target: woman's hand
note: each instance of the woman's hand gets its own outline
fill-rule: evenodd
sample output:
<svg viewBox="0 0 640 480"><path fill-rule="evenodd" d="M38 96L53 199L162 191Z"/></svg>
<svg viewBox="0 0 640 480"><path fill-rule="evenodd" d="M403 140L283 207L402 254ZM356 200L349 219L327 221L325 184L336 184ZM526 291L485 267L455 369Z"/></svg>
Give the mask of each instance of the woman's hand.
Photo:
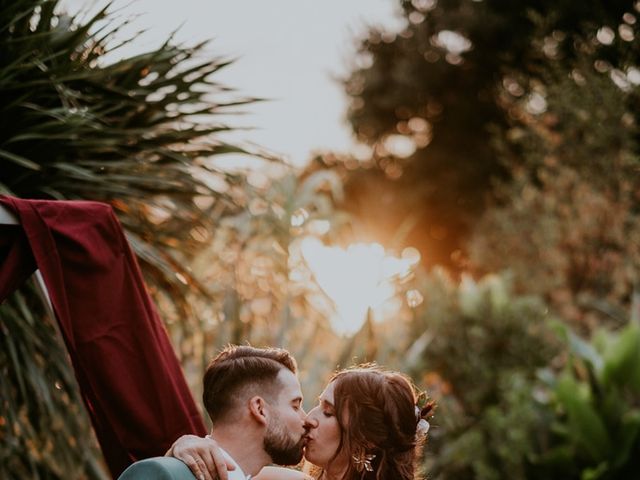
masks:
<svg viewBox="0 0 640 480"><path fill-rule="evenodd" d="M218 444L214 440L209 437L204 438L193 435L183 435L176 440L171 447L165 454L165 456L172 456L184 462L198 480L228 480L227 471L235 470L235 465L226 459Z"/></svg>

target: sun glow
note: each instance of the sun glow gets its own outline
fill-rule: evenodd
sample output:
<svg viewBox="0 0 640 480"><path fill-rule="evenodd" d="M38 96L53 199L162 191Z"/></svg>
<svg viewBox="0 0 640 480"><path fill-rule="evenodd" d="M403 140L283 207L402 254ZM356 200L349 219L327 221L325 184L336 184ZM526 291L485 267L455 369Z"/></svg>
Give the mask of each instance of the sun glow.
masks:
<svg viewBox="0 0 640 480"><path fill-rule="evenodd" d="M301 248L303 257L321 289L334 305L334 314L330 318L332 328L339 334L350 335L358 331L365 321L369 309L377 311L396 294L397 282L409 275L421 258L416 249L409 248L405 250L400 258L387 254L382 246L376 243L355 243L346 248L326 246L316 238L309 237L303 240Z"/></svg>

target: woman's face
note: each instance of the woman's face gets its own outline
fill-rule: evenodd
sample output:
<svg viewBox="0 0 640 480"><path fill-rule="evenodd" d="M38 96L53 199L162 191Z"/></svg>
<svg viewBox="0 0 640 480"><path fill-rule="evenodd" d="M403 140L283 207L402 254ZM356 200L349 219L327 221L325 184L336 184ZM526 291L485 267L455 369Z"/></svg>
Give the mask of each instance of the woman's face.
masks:
<svg viewBox="0 0 640 480"><path fill-rule="evenodd" d="M318 405L309 412L306 419L309 430L308 439L305 450L305 458L310 462L328 471L340 471L346 468L347 464L347 459L340 455L336 456L340 444L341 436L341 430L335 414L334 401L334 382L331 381L320 396Z"/></svg>

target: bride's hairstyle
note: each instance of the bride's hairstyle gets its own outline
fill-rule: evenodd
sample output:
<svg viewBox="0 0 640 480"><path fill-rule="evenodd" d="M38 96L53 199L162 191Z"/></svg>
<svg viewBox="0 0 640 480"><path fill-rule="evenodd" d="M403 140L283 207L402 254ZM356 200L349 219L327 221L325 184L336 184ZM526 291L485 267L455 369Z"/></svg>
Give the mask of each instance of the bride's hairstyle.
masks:
<svg viewBox="0 0 640 480"><path fill-rule="evenodd" d="M350 463L343 480L364 479L369 480L413 480L418 456L425 436L416 434L419 420L430 415L434 406L431 401L421 408L416 407L417 395L411 381L401 373L385 371L374 365L365 365L337 372L333 377L335 414L341 430L341 440L338 450L346 453Z"/></svg>

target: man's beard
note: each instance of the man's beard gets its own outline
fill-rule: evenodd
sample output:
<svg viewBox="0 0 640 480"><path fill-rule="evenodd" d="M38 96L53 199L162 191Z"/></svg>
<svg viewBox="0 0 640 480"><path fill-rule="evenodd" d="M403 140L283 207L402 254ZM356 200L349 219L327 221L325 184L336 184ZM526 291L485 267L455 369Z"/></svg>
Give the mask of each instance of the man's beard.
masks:
<svg viewBox="0 0 640 480"><path fill-rule="evenodd" d="M305 438L302 436L297 440L289 435L281 422L280 418L276 417L270 421L265 434L264 443L264 450L271 458L273 463L280 465L296 465L302 460Z"/></svg>

